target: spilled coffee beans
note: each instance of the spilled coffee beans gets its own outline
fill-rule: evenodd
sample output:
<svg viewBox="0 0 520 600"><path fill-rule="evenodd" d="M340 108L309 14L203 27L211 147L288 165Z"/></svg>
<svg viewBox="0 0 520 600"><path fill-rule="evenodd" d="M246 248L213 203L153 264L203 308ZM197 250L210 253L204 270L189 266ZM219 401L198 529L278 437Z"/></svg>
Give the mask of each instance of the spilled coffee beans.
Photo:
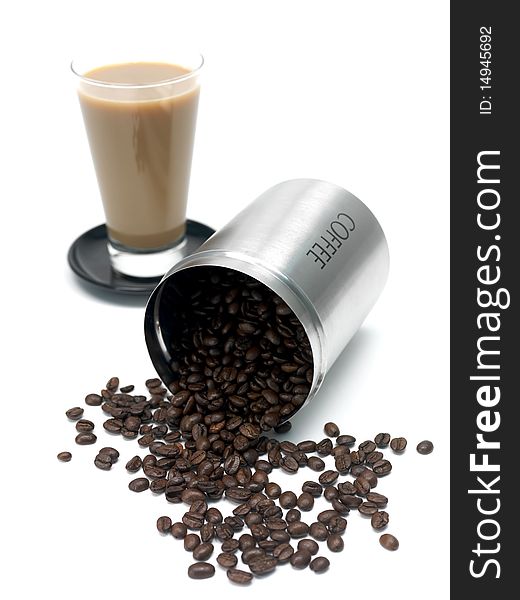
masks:
<svg viewBox="0 0 520 600"><path fill-rule="evenodd" d="M119 379L113 376L99 393L85 396L87 406L99 406L108 417L103 424L108 433L136 440L143 453L125 460L128 473L143 473L128 484L130 491L163 494L168 503L184 505L176 511L176 522L168 515L157 518L157 531L183 541L185 550L191 552L195 561L187 570L191 579L205 579L215 575L215 566L209 562L217 549L216 560L232 582L243 586L290 563L295 570L309 568L319 574L329 569L329 559L318 555L322 543L333 553L342 552L348 516L355 510L369 518L373 529L379 531L388 525L387 497L372 490L393 467L381 451L389 445L398 454L406 448L406 440L382 433L355 446L357 438L345 434L331 421L323 427L327 437L321 440L281 441L266 434L272 428L287 434L291 423L281 422L295 412L305 400L312 378L311 356L307 338L293 314L278 298L250 281L226 276L212 280L213 297L201 281L192 294L192 307L179 307L185 314L183 341L173 354L178 379L168 391L156 377L146 381L147 395L134 394L133 385L118 389ZM66 412L78 431L76 443L95 444L94 422L83 418L83 409L76 407ZM291 474L308 467L310 474L299 490L286 489L274 480L277 468ZM120 457L117 449L107 446L98 451L93 461L99 469L110 470ZM385 549L396 550L399 544L394 536L384 533L379 542ZM309 526L302 517L316 506L318 515ZM418 453L429 453L434 446L426 440L417 446ZM228 499L227 514L213 504L221 499ZM57 457L63 461L70 460L70 453L62 452ZM236 568L240 559L245 569Z"/></svg>

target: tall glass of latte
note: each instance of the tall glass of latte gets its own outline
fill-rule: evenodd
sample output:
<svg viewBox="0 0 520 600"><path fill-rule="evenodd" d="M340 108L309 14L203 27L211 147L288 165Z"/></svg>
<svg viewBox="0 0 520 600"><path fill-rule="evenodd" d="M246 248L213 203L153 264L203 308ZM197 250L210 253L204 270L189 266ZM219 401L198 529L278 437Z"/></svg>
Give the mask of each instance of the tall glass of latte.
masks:
<svg viewBox="0 0 520 600"><path fill-rule="evenodd" d="M134 57L118 57L102 63L79 61L71 63L78 80L78 94L105 213L110 258L113 268L124 275L135 277L158 277L168 270L183 243L186 230L186 210L199 95L199 81L203 60L200 55L180 55L165 59L138 60Z"/></svg>

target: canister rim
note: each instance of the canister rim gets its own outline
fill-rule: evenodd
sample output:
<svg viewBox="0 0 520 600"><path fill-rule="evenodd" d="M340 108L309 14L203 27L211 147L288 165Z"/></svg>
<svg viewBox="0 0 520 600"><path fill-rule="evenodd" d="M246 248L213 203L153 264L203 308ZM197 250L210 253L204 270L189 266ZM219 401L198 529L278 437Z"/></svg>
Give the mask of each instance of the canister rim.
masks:
<svg viewBox="0 0 520 600"><path fill-rule="evenodd" d="M198 251L180 261L163 279L149 298L145 314L145 336L150 355L155 365L158 348L164 353L166 349L162 341L159 321L156 314L162 291L170 279L174 278L178 273L192 268L205 267L215 267L228 268L245 274L255 279L280 296L292 310L301 323L309 339L313 358L313 378L310 391L302 408L310 402L320 388L327 370L326 357L324 350L325 340L324 327L318 314L305 292L293 281L282 273L245 253L217 250ZM160 376L164 375L159 371Z"/></svg>

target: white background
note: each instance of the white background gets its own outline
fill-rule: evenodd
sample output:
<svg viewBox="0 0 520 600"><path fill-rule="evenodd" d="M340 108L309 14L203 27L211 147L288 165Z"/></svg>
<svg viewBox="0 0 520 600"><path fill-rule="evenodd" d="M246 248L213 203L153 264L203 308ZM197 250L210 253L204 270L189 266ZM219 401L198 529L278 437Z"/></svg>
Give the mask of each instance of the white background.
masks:
<svg viewBox="0 0 520 600"><path fill-rule="evenodd" d="M320 576L283 567L273 576L254 581L247 594L257 599L277 586L276 594L383 594L390 600L447 598L449 553L448 328L448 1L346 1L94 1L82 2L17 2L3 8L1 22L1 104L2 286L3 410L1 443L4 464L0 538L4 551L0 583L2 598L142 598L145 593L162 598L178 598L184 593L225 593L237 599L243 590L228 583L221 567L211 581L193 582L185 574L190 560L181 543L157 533L154 520L164 513L178 520L185 509L156 496L128 492L125 465L138 445L104 435L100 409L87 407L85 417L95 419L101 445L117 445L123 456L111 472L101 472L92 465L95 448L74 445L74 427L63 414L114 375L140 386L153 372L142 337L143 307L137 302L114 303L85 291L72 276L66 262L67 249L76 236L104 219L69 66L70 60L83 49L129 44L135 47L190 43L206 56L188 215L219 228L258 194L279 181L296 177L322 178L340 184L358 196L375 212L387 235L391 254L391 277L380 300L330 374L318 397L294 421L290 439L322 438L322 424L331 418L361 441L383 430L409 438L409 448L403 457L391 457L395 470L376 488L389 496L390 531L402 542L398 553L383 551L369 523L357 514L350 515L343 554L332 555L330 572ZM295 477L273 476L283 486L297 487L311 474L305 470ZM433 455L418 456L414 445L425 438L436 443ZM72 450L73 462L64 465L54 458L60 450Z"/></svg>

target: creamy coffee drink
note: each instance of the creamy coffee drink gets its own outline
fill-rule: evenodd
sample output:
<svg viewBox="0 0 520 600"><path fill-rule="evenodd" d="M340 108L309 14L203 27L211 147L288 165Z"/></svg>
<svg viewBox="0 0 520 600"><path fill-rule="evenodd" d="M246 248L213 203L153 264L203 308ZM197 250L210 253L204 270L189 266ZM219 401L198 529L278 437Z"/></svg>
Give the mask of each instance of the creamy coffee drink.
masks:
<svg viewBox="0 0 520 600"><path fill-rule="evenodd" d="M79 88L79 98L103 202L109 236L112 243L127 248L144 251L169 247L181 240L185 231L186 207L199 93L197 78L188 70L175 64L148 62L138 62L103 66L84 73Z"/></svg>

